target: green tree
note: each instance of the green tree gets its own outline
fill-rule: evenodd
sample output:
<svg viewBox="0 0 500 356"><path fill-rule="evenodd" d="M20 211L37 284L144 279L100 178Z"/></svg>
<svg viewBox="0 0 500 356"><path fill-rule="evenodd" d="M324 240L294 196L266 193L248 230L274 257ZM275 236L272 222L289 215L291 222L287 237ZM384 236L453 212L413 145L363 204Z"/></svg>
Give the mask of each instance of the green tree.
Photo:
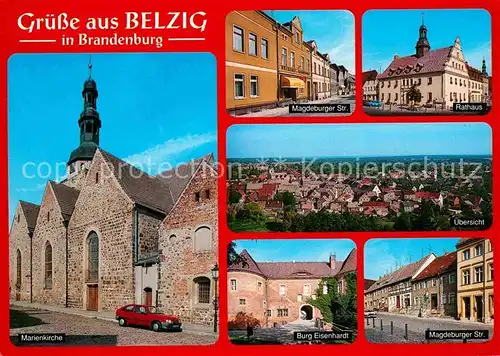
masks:
<svg viewBox="0 0 500 356"><path fill-rule="evenodd" d="M243 266L249 265L248 264L245 258L236 252L236 248L237 246L235 242L234 241L230 243L229 243L227 251L227 258L228 264L229 266L237 264L241 264Z"/></svg>
<svg viewBox="0 0 500 356"><path fill-rule="evenodd" d="M239 203L241 198L241 194L239 192L232 188L233 189L230 189L228 196L229 204L235 204Z"/></svg>
<svg viewBox="0 0 500 356"><path fill-rule="evenodd" d="M411 101L413 103L418 103L421 101L422 97L422 95L420 91L417 87L416 84L413 84L409 90L407 94L409 101Z"/></svg>
<svg viewBox="0 0 500 356"><path fill-rule="evenodd" d="M394 230L401 231L411 231L412 229L412 215L406 212L402 212L397 218L394 225Z"/></svg>

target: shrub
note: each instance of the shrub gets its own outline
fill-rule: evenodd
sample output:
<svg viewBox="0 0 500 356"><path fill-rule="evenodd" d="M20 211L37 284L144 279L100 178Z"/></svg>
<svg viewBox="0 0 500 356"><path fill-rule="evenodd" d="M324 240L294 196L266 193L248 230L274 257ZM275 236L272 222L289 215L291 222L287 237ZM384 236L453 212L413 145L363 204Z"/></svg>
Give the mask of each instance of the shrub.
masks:
<svg viewBox="0 0 500 356"><path fill-rule="evenodd" d="M231 329L238 329L243 330L247 328L247 327L251 327L255 328L260 326L260 321L251 314L247 314L244 312L239 312L235 317L234 319L228 321L228 328Z"/></svg>

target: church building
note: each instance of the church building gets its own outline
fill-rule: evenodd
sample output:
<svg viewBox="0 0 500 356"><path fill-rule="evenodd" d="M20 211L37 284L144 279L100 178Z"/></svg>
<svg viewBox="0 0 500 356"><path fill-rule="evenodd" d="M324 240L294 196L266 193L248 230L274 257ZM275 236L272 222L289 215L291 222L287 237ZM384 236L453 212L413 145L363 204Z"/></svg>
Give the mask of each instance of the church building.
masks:
<svg viewBox="0 0 500 356"><path fill-rule="evenodd" d="M212 153L154 176L147 174L100 148L101 119L97 110L98 89L89 65L89 77L84 83L82 92L84 107L78 121L80 143L67 160L67 178L61 182L47 181L40 205L20 201L17 206L9 235L10 257L10 298L13 300L96 311L113 311L117 308L130 303L146 304L156 306L162 311L179 317L185 322L210 325L214 322L214 303L217 293L211 270L217 267L218 228L217 199L217 176Z"/></svg>
<svg viewBox="0 0 500 356"><path fill-rule="evenodd" d="M417 88L421 95L420 105L435 105L439 107L451 109L454 103L489 103L489 78L486 67L486 62L483 58L481 71L469 65L463 52L460 38L456 38L453 45L432 50L427 37L427 29L422 18L422 24L419 29L419 35L414 54L402 57L395 55L393 60L383 72L377 76L379 88L379 100L386 104L410 104L411 99L409 93L412 87Z"/></svg>

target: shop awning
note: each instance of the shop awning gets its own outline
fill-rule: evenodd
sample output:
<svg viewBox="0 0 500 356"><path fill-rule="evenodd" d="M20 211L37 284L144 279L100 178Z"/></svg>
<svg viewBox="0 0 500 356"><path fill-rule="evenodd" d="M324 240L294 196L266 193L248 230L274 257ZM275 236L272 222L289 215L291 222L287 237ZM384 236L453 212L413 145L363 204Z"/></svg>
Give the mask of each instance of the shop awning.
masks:
<svg viewBox="0 0 500 356"><path fill-rule="evenodd" d="M281 88L303 88L306 86L305 85L304 81L298 78L291 77L285 76L281 76L280 83L281 81Z"/></svg>

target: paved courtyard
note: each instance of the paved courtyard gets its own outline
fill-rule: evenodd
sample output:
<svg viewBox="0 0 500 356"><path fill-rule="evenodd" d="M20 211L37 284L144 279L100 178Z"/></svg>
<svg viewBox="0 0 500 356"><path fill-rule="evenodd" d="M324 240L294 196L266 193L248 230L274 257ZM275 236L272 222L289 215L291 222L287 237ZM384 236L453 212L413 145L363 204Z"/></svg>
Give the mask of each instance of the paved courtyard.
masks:
<svg viewBox="0 0 500 356"><path fill-rule="evenodd" d="M185 330L181 332L155 332L149 329L134 327L120 327L115 321L107 319L101 319L71 314L39 309L16 306L10 306L10 331L11 339L14 344L18 343L17 333L66 333L66 345L180 345L203 344L214 344L219 336L212 334ZM45 343L36 346L51 346L51 344Z"/></svg>
<svg viewBox="0 0 500 356"><path fill-rule="evenodd" d="M438 330L489 330L489 338L491 339L493 335L493 325L473 322L458 321L449 319L437 318L417 318L417 317L385 313L378 313L376 318L369 319L369 325L365 322L365 335L368 341L374 343L461 343L461 340L425 340L425 329ZM405 324L408 324L408 339L405 339ZM469 340L466 342L484 342L487 340ZM391 336L391 320L393 323L393 333ZM382 321L382 331L380 326ZM375 322L375 327L372 326Z"/></svg>

